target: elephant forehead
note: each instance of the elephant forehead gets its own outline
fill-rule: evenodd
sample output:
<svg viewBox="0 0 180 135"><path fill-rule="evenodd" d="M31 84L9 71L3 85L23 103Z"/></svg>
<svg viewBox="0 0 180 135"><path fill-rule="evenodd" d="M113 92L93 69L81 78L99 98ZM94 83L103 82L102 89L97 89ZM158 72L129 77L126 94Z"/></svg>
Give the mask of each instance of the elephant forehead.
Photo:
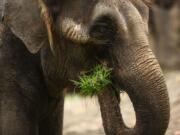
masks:
<svg viewBox="0 0 180 135"><path fill-rule="evenodd" d="M65 18L70 18L74 20L77 20L75 21L81 23L85 22L85 23L89 21L91 15L95 6L97 2L101 0L68 0L64 2L63 2L61 6L61 10L60 15L62 18L67 17Z"/></svg>
<svg viewBox="0 0 180 135"><path fill-rule="evenodd" d="M34 53L38 51L42 44L42 41L44 41L46 34L46 33L42 20L40 16L40 10L38 7L37 1L35 0L6 0L4 13L5 13L4 17L5 21L10 28L12 29L13 33L21 39L25 44L30 51Z"/></svg>

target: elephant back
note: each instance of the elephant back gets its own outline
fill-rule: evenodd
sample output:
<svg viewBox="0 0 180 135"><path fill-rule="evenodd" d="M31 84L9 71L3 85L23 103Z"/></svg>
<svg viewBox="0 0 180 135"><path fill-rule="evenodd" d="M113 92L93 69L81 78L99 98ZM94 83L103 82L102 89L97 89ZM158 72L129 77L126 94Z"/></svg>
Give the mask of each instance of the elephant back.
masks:
<svg viewBox="0 0 180 135"><path fill-rule="evenodd" d="M46 41L47 39L46 31L45 27L41 18L40 10L38 6L37 0L0 0L1 1L0 4L1 9L0 11L3 16L4 23L8 25L8 26L16 36L20 38L25 44L28 49L31 53L36 53Z"/></svg>

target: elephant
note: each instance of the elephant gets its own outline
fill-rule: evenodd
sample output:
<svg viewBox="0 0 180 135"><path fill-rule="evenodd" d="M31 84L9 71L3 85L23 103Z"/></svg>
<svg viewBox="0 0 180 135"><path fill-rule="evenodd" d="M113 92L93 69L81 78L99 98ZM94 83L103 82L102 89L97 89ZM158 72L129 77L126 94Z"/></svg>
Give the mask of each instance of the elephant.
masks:
<svg viewBox="0 0 180 135"><path fill-rule="evenodd" d="M146 0L27 0L5 0L3 4L2 16L0 26L0 72L1 76L0 81L0 121L1 119L0 129L1 135L63 135L63 118L64 98L67 89L73 89L74 87L70 80L76 80L83 71L88 71L94 66L98 64L104 63L112 69L111 79L113 83L106 87L97 95L101 111L102 121L106 135L164 135L168 126L170 112L168 93L162 71L154 55L149 46L148 33L148 24L150 1ZM124 123L119 105L120 101L119 93L123 91L127 92L134 106L136 117L136 123L134 128L128 128Z"/></svg>

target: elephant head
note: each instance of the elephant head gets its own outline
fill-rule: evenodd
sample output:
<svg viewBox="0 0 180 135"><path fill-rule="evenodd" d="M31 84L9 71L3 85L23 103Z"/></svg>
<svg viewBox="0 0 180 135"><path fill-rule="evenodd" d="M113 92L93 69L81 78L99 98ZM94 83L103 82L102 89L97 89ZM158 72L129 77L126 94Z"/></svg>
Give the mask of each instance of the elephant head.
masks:
<svg viewBox="0 0 180 135"><path fill-rule="evenodd" d="M49 12L44 17L44 18L48 16L47 27L50 38L61 39L57 41L67 41L66 43L76 44L80 46L74 46L74 48L86 48L86 46L100 47L103 51L98 52L97 56L102 55L98 59L106 61L108 66L113 67L112 81L120 89L127 92L134 106L136 114L136 124L134 128L130 129L124 125L119 108L119 101L113 93L113 88L111 85L98 95L100 104L104 127L107 135L163 135L167 128L169 120L169 103L166 85L159 65L149 46L148 33L148 26L149 8L147 4L152 1L134 0L51 0L39 1L31 0L27 1L23 0L8 0L5 9L5 21L17 36L21 38L31 52L36 53L47 41L48 37L46 33L46 28L43 21L40 16L40 12L43 11L42 13Z"/></svg>

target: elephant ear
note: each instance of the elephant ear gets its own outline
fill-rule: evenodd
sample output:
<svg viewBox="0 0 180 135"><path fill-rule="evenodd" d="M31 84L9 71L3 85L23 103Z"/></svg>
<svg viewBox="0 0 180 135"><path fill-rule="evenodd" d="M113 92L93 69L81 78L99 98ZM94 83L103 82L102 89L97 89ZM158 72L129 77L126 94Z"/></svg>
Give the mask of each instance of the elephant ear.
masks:
<svg viewBox="0 0 180 135"><path fill-rule="evenodd" d="M46 28L42 19L41 18L41 13L37 0L4 0L6 1L4 11L4 22L10 27L14 34L22 40L25 44L28 49L31 53L37 53L42 46L46 43L48 42L47 31L46 33Z"/></svg>

